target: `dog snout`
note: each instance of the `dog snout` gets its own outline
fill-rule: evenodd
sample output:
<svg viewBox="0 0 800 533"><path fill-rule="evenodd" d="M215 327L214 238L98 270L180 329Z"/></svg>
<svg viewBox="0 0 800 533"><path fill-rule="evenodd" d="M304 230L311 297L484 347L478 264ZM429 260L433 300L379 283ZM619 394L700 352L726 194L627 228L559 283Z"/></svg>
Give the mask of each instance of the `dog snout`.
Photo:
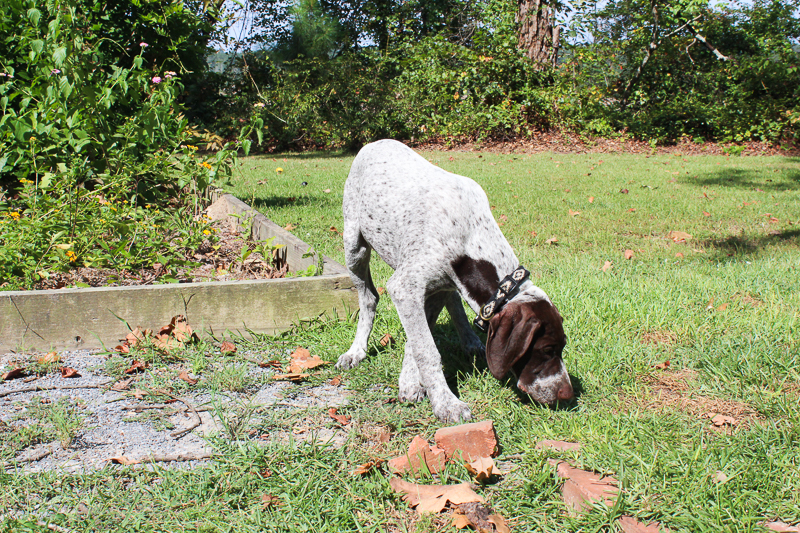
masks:
<svg viewBox="0 0 800 533"><path fill-rule="evenodd" d="M517 384L519 388L528 394L535 400L539 402L552 405L560 401L568 401L574 398L574 391L567 371L563 361L559 361L557 370L546 375L538 374L532 381L528 381L525 374L523 374Z"/></svg>
<svg viewBox="0 0 800 533"><path fill-rule="evenodd" d="M560 387L557 394L557 400L562 401L566 401L570 400L574 398L574 390L568 378L567 382Z"/></svg>

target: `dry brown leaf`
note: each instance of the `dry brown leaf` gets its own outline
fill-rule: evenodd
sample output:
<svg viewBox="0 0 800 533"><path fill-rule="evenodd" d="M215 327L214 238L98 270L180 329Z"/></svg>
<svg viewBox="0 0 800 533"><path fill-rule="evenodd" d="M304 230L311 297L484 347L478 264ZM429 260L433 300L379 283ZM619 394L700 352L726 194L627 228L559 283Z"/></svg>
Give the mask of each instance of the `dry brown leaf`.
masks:
<svg viewBox="0 0 800 533"><path fill-rule="evenodd" d="M0 375L0 380L6 381L16 379L25 375L25 367L18 367L11 370Z"/></svg>
<svg viewBox="0 0 800 533"><path fill-rule="evenodd" d="M381 346L385 347L393 343L393 337L388 333L387 333L380 339L379 344L380 342Z"/></svg>
<svg viewBox="0 0 800 533"><path fill-rule="evenodd" d="M488 521L495 526L496 531L499 533L511 533L511 530L508 526L504 518L497 514L493 514L489 516Z"/></svg>
<svg viewBox="0 0 800 533"><path fill-rule="evenodd" d="M708 217L712 216L711 215L711 214L705 211L702 212L703 216Z"/></svg>
<svg viewBox="0 0 800 533"><path fill-rule="evenodd" d="M593 203L594 199L593 195L588 197L588 202L591 203Z"/></svg>
<svg viewBox="0 0 800 533"><path fill-rule="evenodd" d="M313 358L308 350L301 347L297 347L290 357L291 359L289 367L289 373L300 373L304 370L312 369L322 365L329 364L329 362L321 360L318 356L314 355Z"/></svg>
<svg viewBox="0 0 800 533"><path fill-rule="evenodd" d="M721 471L717 471L713 477L713 479L716 483L721 484L725 484L729 479L727 475L725 473Z"/></svg>
<svg viewBox="0 0 800 533"><path fill-rule="evenodd" d="M271 376L275 380L285 380L295 382L299 382L309 377L311 374L303 373L288 373L284 374L278 374Z"/></svg>
<svg viewBox="0 0 800 533"><path fill-rule="evenodd" d="M580 215L580 212L578 211L573 211L572 209L568 209L568 212L569 216L576 216Z"/></svg>
<svg viewBox="0 0 800 533"><path fill-rule="evenodd" d="M283 364L280 361L276 360L272 360L264 362L263 361L258 363L259 368L274 368L278 369L282 368Z"/></svg>
<svg viewBox="0 0 800 533"><path fill-rule="evenodd" d="M60 362L60 356L54 351L52 351L37 359L38 364L48 364L53 363Z"/></svg>
<svg viewBox="0 0 800 533"><path fill-rule="evenodd" d="M622 194L628 194L629 192L629 190L627 189L621 189L620 192Z"/></svg>
<svg viewBox="0 0 800 533"><path fill-rule="evenodd" d="M472 527L473 525L472 523L466 515L462 513L457 513L453 515L453 521L452 526L458 529L464 529L468 527Z"/></svg>
<svg viewBox="0 0 800 533"><path fill-rule="evenodd" d="M130 465L138 464L141 462L135 459L131 459L125 456L119 456L115 457L111 457L107 460L113 464Z"/></svg>
<svg viewBox="0 0 800 533"><path fill-rule="evenodd" d="M384 461L380 459L374 459L358 466L351 474L353 476L365 475L381 465Z"/></svg>
<svg viewBox="0 0 800 533"><path fill-rule="evenodd" d="M115 347L114 350L120 353L124 354L128 354L130 351L130 345L126 342Z"/></svg>
<svg viewBox="0 0 800 533"><path fill-rule="evenodd" d="M149 367L149 364L138 360L134 360L131 365L124 373L127 374L132 374L137 372L142 371Z"/></svg>
<svg viewBox="0 0 800 533"><path fill-rule="evenodd" d="M675 257L680 259L684 258L684 254L680 252L679 252L675 254Z"/></svg>
<svg viewBox="0 0 800 533"><path fill-rule="evenodd" d="M655 370L656 369L663 370L669 368L671 364L669 360L668 360L661 363L654 365Z"/></svg>
<svg viewBox="0 0 800 533"><path fill-rule="evenodd" d="M191 385L195 385L198 381L198 379L192 378L189 376L186 370L180 370L182 371L178 374L178 378L186 382Z"/></svg>
<svg viewBox="0 0 800 533"><path fill-rule="evenodd" d="M120 392L128 389L130 385L133 381L133 378L129 378L125 380L117 381L114 385L110 388L115 391Z"/></svg>
<svg viewBox="0 0 800 533"><path fill-rule="evenodd" d="M297 228L297 225L290 223L289 223L282 229L285 229L287 231L291 231Z"/></svg>
<svg viewBox="0 0 800 533"><path fill-rule="evenodd" d="M670 231L667 236L672 240L677 243L681 243L690 241L693 237L692 235L685 232L679 231Z"/></svg>
<svg viewBox="0 0 800 533"><path fill-rule="evenodd" d="M447 506L448 502L454 505L471 502L484 502L483 498L471 489L468 483L463 483L456 485L445 485L441 486L423 485L407 482L397 477L393 477L390 481L390 485L395 492L403 494L403 499L407 501L411 507L416 507L420 514L427 512L439 513Z"/></svg>
<svg viewBox="0 0 800 533"><path fill-rule="evenodd" d="M235 344L229 341L223 341L220 346L220 351L223 355L227 355L231 354L236 353L237 349Z"/></svg>
<svg viewBox="0 0 800 533"><path fill-rule="evenodd" d="M271 508L280 506L281 502L280 498L274 495L268 494L262 494L261 501L262 509L266 510Z"/></svg>
<svg viewBox="0 0 800 533"><path fill-rule="evenodd" d="M624 257L629 260L633 258L634 254L634 251L630 249L626 249L624 253Z"/></svg>
<svg viewBox="0 0 800 533"><path fill-rule="evenodd" d="M343 426L349 424L351 417L347 415L343 415L337 414L338 410L337 408L330 408L328 412L329 416L341 425Z"/></svg>
<svg viewBox="0 0 800 533"><path fill-rule="evenodd" d="M738 420L733 417L728 416L714 413L710 413L709 416L713 425L717 427L721 427L729 425L732 426L737 424Z"/></svg>
<svg viewBox="0 0 800 533"><path fill-rule="evenodd" d="M64 378L77 378L81 377L81 376L77 370L73 368L67 367L63 367L60 369L61 373L61 377Z"/></svg>
<svg viewBox="0 0 800 533"><path fill-rule="evenodd" d="M377 291L379 295L383 295L385 292L385 288L383 287L377 287Z"/></svg>
<svg viewBox="0 0 800 533"><path fill-rule="evenodd" d="M341 381L341 376L337 376L330 380L329 384L332 386L337 387L340 385Z"/></svg>
<svg viewBox="0 0 800 533"><path fill-rule="evenodd" d="M551 238L546 240L545 243L551 245L557 245L558 241L558 239L554 237Z"/></svg>
<svg viewBox="0 0 800 533"><path fill-rule="evenodd" d="M482 457L465 464L465 467L470 474L480 483L484 483L490 480L495 475L502 475L506 472L502 472L497 469L493 460L491 457Z"/></svg>
<svg viewBox="0 0 800 533"><path fill-rule="evenodd" d="M723 311L727 308L729 304L728 303L724 303L716 308L717 311Z"/></svg>
<svg viewBox="0 0 800 533"><path fill-rule="evenodd" d="M602 271L605 272L613 268L613 264L612 262L607 260L601 268Z"/></svg>

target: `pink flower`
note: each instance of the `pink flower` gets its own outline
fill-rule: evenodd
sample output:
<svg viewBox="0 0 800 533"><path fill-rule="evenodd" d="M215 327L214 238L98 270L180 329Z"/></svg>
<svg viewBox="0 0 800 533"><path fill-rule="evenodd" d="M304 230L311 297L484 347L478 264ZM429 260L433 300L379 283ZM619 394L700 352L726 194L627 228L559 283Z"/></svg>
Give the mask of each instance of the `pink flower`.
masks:
<svg viewBox="0 0 800 533"><path fill-rule="evenodd" d="M177 75L176 72L172 71L166 71L164 75L165 77L165 78L169 79L174 77Z"/></svg>
<svg viewBox="0 0 800 533"><path fill-rule="evenodd" d="M162 78L156 76L151 79L152 83L157 84L161 83L162 79Z"/></svg>
<svg viewBox="0 0 800 533"><path fill-rule="evenodd" d="M144 42L141 42L139 43L140 47L145 48L149 46L148 43Z"/></svg>
<svg viewBox="0 0 800 533"><path fill-rule="evenodd" d="M55 75L61 73L60 69L52 69L51 72L52 75Z"/></svg>

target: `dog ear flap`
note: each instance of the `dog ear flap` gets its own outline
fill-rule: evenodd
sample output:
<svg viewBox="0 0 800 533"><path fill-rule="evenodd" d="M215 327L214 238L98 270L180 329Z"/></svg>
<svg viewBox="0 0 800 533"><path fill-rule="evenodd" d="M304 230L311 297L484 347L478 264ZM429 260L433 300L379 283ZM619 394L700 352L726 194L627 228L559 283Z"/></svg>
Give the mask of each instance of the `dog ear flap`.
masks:
<svg viewBox="0 0 800 533"><path fill-rule="evenodd" d="M490 320L486 346L486 354L489 370L496 379L502 379L511 368L527 351L531 344L536 332L543 325L529 306L522 304L514 305L509 303L501 312Z"/></svg>

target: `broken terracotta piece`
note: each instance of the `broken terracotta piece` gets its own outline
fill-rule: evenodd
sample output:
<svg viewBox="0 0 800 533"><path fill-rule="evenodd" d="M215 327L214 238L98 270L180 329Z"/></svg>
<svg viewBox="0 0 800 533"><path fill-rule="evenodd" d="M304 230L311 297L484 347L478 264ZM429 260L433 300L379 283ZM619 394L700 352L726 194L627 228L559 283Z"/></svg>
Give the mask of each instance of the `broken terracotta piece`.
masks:
<svg viewBox="0 0 800 533"><path fill-rule="evenodd" d="M469 462L474 461L482 457L495 457L498 452L498 443L492 420L485 421L441 428L436 432L435 437L436 444L445 451L448 458L460 458Z"/></svg>
<svg viewBox="0 0 800 533"><path fill-rule="evenodd" d="M419 436L415 436L409 445L408 452L403 455L390 460L387 464L390 470L395 473L416 472L423 470L423 465L425 465L430 473L434 474L439 472L443 469L446 462L445 451L436 446L430 446L426 440Z"/></svg>

